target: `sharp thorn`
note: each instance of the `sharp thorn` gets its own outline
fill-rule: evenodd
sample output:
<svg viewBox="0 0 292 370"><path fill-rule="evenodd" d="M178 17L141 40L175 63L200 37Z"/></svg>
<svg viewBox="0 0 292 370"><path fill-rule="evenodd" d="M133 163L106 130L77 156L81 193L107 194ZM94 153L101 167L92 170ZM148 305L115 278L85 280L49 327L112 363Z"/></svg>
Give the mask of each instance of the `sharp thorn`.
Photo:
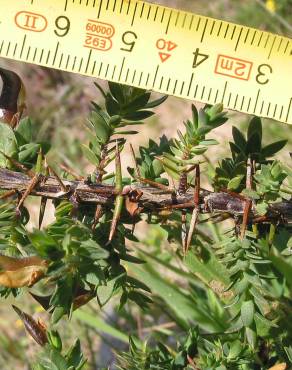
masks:
<svg viewBox="0 0 292 370"><path fill-rule="evenodd" d="M95 214L94 216L94 220L92 226L92 231L94 231L98 223L100 218L102 215L102 209L101 205L97 205L96 208Z"/></svg>
<svg viewBox="0 0 292 370"><path fill-rule="evenodd" d="M52 167L48 166L49 171L53 174L60 186L62 190L62 191L66 193L68 190L68 188L63 182L59 176L56 172Z"/></svg>
<svg viewBox="0 0 292 370"><path fill-rule="evenodd" d="M117 218L114 218L112 221L110 232L108 240L108 243L112 242L113 238L115 234L118 222Z"/></svg>
<svg viewBox="0 0 292 370"><path fill-rule="evenodd" d="M47 203L47 198L43 197L41 197L41 202L39 216L39 222L38 224L40 230L41 228L44 217L45 212Z"/></svg>
<svg viewBox="0 0 292 370"><path fill-rule="evenodd" d="M135 154L132 144L130 144L130 148L132 157L135 167L136 176L139 178L141 178L141 175L140 170L138 166L137 160Z"/></svg>
<svg viewBox="0 0 292 370"><path fill-rule="evenodd" d="M174 193L174 190L165 185L161 184L151 180L146 179L141 177L137 177L138 180L142 183L144 183L160 190L162 190L169 193Z"/></svg>
<svg viewBox="0 0 292 370"><path fill-rule="evenodd" d="M247 201L246 199L244 210L243 219L241 229L241 240L243 240L244 239L247 228L248 221L249 215L252 205L252 201L248 199Z"/></svg>
<svg viewBox="0 0 292 370"><path fill-rule="evenodd" d="M244 239L247 228L248 220L250 211L252 207L252 200L246 198L245 203L244 211L241 229L241 234L240 236L242 241ZM254 169L255 163L250 159L252 158L248 158L247 164L246 177L246 188L250 190L251 190L253 186L253 181Z"/></svg>
<svg viewBox="0 0 292 370"><path fill-rule="evenodd" d="M61 164L60 167L66 172L72 176L77 180L80 181L84 180L84 177L80 175L79 176L76 172L65 165L63 164Z"/></svg>
<svg viewBox="0 0 292 370"><path fill-rule="evenodd" d="M181 223L182 221L181 231L182 243L184 254L186 249L187 235L187 231L186 216L186 212L187 211L183 210L181 216Z"/></svg>
<svg viewBox="0 0 292 370"><path fill-rule="evenodd" d="M185 255L186 255L190 247L192 239L195 229L198 219L199 214L199 210L196 206L193 211L188 234L185 250Z"/></svg>
<svg viewBox="0 0 292 370"><path fill-rule="evenodd" d="M17 206L16 209L16 213L19 214L20 212L20 208L23 204L25 200L30 194L32 191L36 186L40 180L40 179L42 175L40 174L36 174L32 179L29 184L28 187L24 193L19 201Z"/></svg>
<svg viewBox="0 0 292 370"><path fill-rule="evenodd" d="M70 196L69 201L72 203L73 207L70 214L73 219L77 221L78 211L80 200L77 192L76 191Z"/></svg>

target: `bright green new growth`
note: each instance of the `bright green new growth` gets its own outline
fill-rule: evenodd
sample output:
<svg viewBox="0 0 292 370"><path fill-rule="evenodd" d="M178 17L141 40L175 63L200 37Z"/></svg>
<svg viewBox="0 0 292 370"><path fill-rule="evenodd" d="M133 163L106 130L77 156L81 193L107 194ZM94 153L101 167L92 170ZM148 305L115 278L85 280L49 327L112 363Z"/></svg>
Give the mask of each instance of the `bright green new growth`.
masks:
<svg viewBox="0 0 292 370"><path fill-rule="evenodd" d="M209 204L197 204L199 215L188 253L184 256L181 241L182 213L186 215L185 223L189 225L192 211L190 205L179 208L167 207L150 211L144 208L144 213L131 213L126 202L126 186L141 187L146 192L154 189L175 199L181 189L184 195L196 186L193 169L202 164L206 169L209 147L220 144L214 138L213 130L226 123L228 118L221 105L207 106L199 111L192 105L191 119L185 122L185 130L172 139L161 136L159 144L150 139L148 146L139 148L139 155L128 168L130 177L123 178L121 168L128 135L139 134L127 127L140 124L155 113L151 110L163 103L166 97L150 102L150 92L110 83L108 93L98 86L104 100L104 106L95 103L87 124L89 143L81 145L84 156L96 169L88 176L83 176L82 184L107 185L109 194L106 204L80 203L74 192L67 200L54 199L55 221L45 228L28 231L29 212L22 205L20 218L15 212L17 197L0 199L0 283L4 269L1 256L20 257L37 256L47 262L46 274L31 288L2 286L0 292L3 298L29 291L50 314L49 328L46 333L48 340L33 369L39 370L50 369L73 370L91 368L84 360L79 340L69 349L65 349L57 329L66 316L74 320L74 310L86 305L95 310L91 322L92 327L100 309L107 310L109 301L117 314L125 319L123 326L114 325L110 330L107 322L97 328L123 340L127 329L131 332L129 349L116 355L116 369L138 370L147 369L168 370L194 369L207 370L240 369L244 370L267 369L281 363L292 367L292 335L291 312L292 308L291 205L291 167L272 157L285 146L286 140L264 145L261 120L255 117L250 121L246 137L238 128L233 127L233 140L230 144L230 157L218 158L219 164L212 161L214 177L208 179L218 196L227 195L242 202L251 201L252 207L247 214L246 232L240 235L238 231L244 222L244 215L238 209L228 208L215 209ZM0 139L0 166L17 172L21 170L10 157L30 170L45 175L45 166L40 163L41 155L46 156L50 146L46 143L34 143L31 119L23 119L15 131L1 123L4 134ZM141 220L147 221L147 237L139 239L132 230L131 225ZM133 313L138 316L146 331L137 331ZM76 314L88 324L90 312L80 310ZM282 213L272 213L271 206L282 203ZM115 174L108 171L108 165L115 159ZM63 178L72 179L72 175L64 171L59 174ZM143 197L137 203L143 209Z"/></svg>

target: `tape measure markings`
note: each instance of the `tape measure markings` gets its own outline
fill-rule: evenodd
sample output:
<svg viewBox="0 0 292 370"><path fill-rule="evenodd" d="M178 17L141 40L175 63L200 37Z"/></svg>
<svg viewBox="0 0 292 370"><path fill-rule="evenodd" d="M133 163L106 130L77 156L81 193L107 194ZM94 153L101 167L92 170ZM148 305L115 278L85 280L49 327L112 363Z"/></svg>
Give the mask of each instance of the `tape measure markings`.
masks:
<svg viewBox="0 0 292 370"><path fill-rule="evenodd" d="M16 23L25 20L21 25L25 33L21 41L19 31L12 22L1 22L0 27L10 31L3 34L12 34L12 40L2 40L0 48L0 56L33 63L64 70L98 77L170 94L214 104L221 101L229 108L265 116L292 123L291 111L292 99L290 90L283 84L285 95L273 75L281 76L281 81L287 84L291 75L291 40L284 37L218 20L195 15L190 13L146 3L141 1L108 0L106 5L102 0L93 2L92 7L96 12L96 20L91 10L89 17L84 8L90 8L89 0L84 4L71 4L66 0L61 9L66 15L60 15L54 19L54 14L48 17L36 12L40 6L33 2L31 12L20 9L15 14ZM82 44L77 44L83 35L75 39L69 34L80 28L80 24L84 24L82 18L86 23L86 27L102 26L109 31L117 29L118 35L105 35L85 29L86 41ZM40 32L35 30L38 20L44 18L49 25L44 23L47 36L50 28L51 34L48 38L48 46L44 45L29 31ZM60 7L56 0L42 0L44 4L41 9L46 8L57 14ZM153 63L154 55L146 55L155 48L148 41L156 38L156 49L162 63ZM183 44L192 47L191 39L194 39L193 68L185 65L191 53ZM136 51L144 36L147 42L145 48L145 56L138 55ZM290 57L289 64L285 61L285 69L276 68L275 58L281 65L286 57ZM4 0L0 0L0 8L8 7ZM268 90L265 85L272 83L276 86ZM123 46L117 50L118 37ZM239 85L238 80L245 80L246 85ZM111 58L106 56L106 52L111 53ZM16 8L15 4L11 4L11 8ZM25 12L27 18L21 18ZM91 49L85 54L85 48ZM260 89L255 83L262 85ZM172 67L167 67L170 62ZM280 98L276 97L281 92Z"/></svg>

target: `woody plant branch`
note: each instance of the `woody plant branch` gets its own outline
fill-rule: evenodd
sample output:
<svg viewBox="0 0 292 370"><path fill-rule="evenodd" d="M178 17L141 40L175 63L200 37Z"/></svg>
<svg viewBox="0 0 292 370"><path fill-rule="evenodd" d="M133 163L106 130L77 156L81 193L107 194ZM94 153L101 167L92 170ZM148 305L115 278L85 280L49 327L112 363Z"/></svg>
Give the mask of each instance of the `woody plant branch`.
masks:
<svg viewBox="0 0 292 370"><path fill-rule="evenodd" d="M228 191L212 192L200 189L198 206L194 202L194 189L190 188L186 193L182 194L166 187L161 189L150 185L129 185L125 186L119 191L113 185L89 183L83 180L75 181L62 180L63 186L60 185L60 180L55 177L40 175L39 181L31 190L29 195L50 199L69 200L72 195L76 195L80 204L98 204L106 208L113 209L116 197L122 195L126 201L126 206L133 202L132 206L136 203L139 213L157 213L166 210L184 209L191 213L195 207L199 207L199 213L229 214L232 217L239 217L244 215L245 206L246 200L236 196ZM257 214L255 208L250 209L248 221L253 223L262 222L267 222L288 223L292 222L292 202L287 201L270 204L267 214L263 217ZM13 193L24 194L30 186L31 179L28 175L2 168L0 168L0 189ZM127 209L132 208L127 206Z"/></svg>

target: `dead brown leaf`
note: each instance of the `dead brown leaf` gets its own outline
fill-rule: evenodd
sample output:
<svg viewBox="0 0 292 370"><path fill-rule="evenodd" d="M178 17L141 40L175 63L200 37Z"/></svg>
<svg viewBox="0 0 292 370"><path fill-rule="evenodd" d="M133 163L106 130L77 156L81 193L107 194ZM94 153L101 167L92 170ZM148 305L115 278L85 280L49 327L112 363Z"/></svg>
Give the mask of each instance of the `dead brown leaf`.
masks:
<svg viewBox="0 0 292 370"><path fill-rule="evenodd" d="M38 257L19 258L15 258L6 256L0 256L0 285L10 288L19 288L27 286L28 287L32 286L43 277L46 271L48 262Z"/></svg>
<svg viewBox="0 0 292 370"><path fill-rule="evenodd" d="M25 327L25 328L30 335L39 345L43 346L48 342L46 330L46 326L39 320L38 322L30 315L24 312L17 307L13 305L12 306L13 308L23 323Z"/></svg>

